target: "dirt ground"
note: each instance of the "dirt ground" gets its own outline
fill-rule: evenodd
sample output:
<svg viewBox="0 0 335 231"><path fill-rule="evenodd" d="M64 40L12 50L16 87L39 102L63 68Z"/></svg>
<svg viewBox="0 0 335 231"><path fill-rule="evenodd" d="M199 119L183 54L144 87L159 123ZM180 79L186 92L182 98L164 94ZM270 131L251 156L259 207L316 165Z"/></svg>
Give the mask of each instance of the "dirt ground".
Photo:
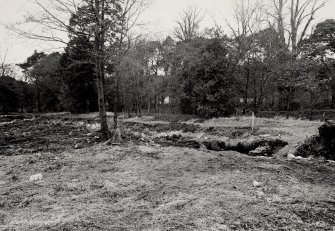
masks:
<svg viewBox="0 0 335 231"><path fill-rule="evenodd" d="M65 115L60 116L49 115L37 117L27 116L23 118L0 118L0 230L51 230L55 231L90 230L239 230L335 230L335 166L321 159L317 159L298 161L275 157L254 157L230 151L214 151L169 145L157 142L163 133L179 132L183 136L197 137L204 136L225 137L232 140L267 134L281 137L292 146L302 142L306 137L316 134L320 122L279 119L256 119L254 132L250 130L250 118L215 119L207 121L192 120L172 122L165 118L151 117L127 119L123 123L125 142L118 146L106 145L100 142L99 134L93 126L97 121L96 115L73 116ZM38 181L29 181L30 176L39 173L43 175L43 179Z"/></svg>

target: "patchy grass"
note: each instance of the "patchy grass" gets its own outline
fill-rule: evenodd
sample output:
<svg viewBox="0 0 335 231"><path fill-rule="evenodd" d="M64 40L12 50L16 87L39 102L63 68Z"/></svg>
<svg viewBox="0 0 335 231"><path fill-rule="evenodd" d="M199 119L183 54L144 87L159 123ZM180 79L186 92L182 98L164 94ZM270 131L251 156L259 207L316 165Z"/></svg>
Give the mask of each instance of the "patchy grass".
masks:
<svg viewBox="0 0 335 231"><path fill-rule="evenodd" d="M149 145L145 143L138 145L128 142L121 146L106 146L100 143L74 150L72 145L67 145L59 151L51 150L44 150L33 152L24 151L10 156L0 155L0 230L157 230L333 230L335 225L335 183L334 179L335 167L321 162L301 162L281 160L270 158L254 158L234 152L215 152L177 147L162 147L156 144ZM43 133L46 138L55 136L58 132L57 140L70 142L74 142L66 135L78 125L78 121L64 120L58 130L50 129L48 133ZM290 132L296 130L303 123L299 121L281 121L277 125L275 120L265 127L266 122L262 122L265 129L285 129L291 138L296 136ZM29 181L29 176L40 172L44 176L42 181L33 183ZM222 119L215 122L224 127L225 121L231 126L229 121ZM16 152L21 144L17 143L12 148L12 152ZM15 127L17 135L26 126ZM261 183L260 187L253 187L253 180ZM306 125L302 129L312 129ZM78 127L84 129L84 124ZM59 148L64 144L59 142Z"/></svg>

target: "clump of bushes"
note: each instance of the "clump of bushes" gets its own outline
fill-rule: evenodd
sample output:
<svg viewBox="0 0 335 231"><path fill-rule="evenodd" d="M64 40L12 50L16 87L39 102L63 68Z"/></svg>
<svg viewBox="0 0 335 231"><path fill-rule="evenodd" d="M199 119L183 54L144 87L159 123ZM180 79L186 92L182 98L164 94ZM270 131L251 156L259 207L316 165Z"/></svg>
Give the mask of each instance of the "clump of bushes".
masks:
<svg viewBox="0 0 335 231"><path fill-rule="evenodd" d="M319 135L314 136L306 140L305 143L298 147L295 153L296 156L308 157L310 156L319 157L323 157L330 160L335 160L335 123L327 121L326 123L322 125L319 129Z"/></svg>
<svg viewBox="0 0 335 231"><path fill-rule="evenodd" d="M226 116L230 116L235 114L238 104L238 84L236 79L233 74L235 70L231 59L228 43L225 39L198 39L187 43L178 45L183 55L176 57L176 62L180 64L176 68L175 73L178 78L178 84L176 92L179 92L180 105L182 113L189 114L194 114L200 117L207 118Z"/></svg>

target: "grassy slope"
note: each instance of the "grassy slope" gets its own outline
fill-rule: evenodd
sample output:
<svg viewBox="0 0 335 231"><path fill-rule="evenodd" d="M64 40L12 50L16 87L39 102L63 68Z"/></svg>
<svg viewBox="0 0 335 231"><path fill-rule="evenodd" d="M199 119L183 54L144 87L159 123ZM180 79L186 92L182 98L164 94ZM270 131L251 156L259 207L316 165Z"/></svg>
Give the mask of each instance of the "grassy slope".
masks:
<svg viewBox="0 0 335 231"><path fill-rule="evenodd" d="M335 225L335 167L314 161L309 163L250 157L233 152L212 152L182 148L140 146L129 143L120 147L100 145L74 150L68 147L62 152L41 152L12 156L0 156L0 230L230 230L292 230L332 230ZM29 176L41 172L44 176L43 182L35 183L29 182ZM302 124L296 122L288 127L296 134L300 134L297 130ZM262 182L262 187L255 189L251 183L255 180ZM304 122L306 129L315 126ZM285 127L278 124L279 129Z"/></svg>

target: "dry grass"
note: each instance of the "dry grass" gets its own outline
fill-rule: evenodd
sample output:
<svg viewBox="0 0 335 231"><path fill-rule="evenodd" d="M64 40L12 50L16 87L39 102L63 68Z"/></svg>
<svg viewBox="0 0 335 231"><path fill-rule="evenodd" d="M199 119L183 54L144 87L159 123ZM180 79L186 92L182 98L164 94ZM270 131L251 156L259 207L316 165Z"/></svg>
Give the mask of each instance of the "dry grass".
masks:
<svg viewBox="0 0 335 231"><path fill-rule="evenodd" d="M234 152L214 152L172 147L149 146L145 144L139 146L128 143L120 147L100 145L77 150L69 149L61 153L43 152L0 157L0 230L151 230L304 230L333 230L335 225L335 184L334 180L335 167L318 162L292 162L267 158L253 158ZM30 174L42 173L44 178L41 182L33 183L29 181ZM300 121L287 121L286 126L300 126ZM262 183L261 187L255 188L252 184L255 180ZM224 124L223 120L215 122ZM283 126L278 124L279 129Z"/></svg>

